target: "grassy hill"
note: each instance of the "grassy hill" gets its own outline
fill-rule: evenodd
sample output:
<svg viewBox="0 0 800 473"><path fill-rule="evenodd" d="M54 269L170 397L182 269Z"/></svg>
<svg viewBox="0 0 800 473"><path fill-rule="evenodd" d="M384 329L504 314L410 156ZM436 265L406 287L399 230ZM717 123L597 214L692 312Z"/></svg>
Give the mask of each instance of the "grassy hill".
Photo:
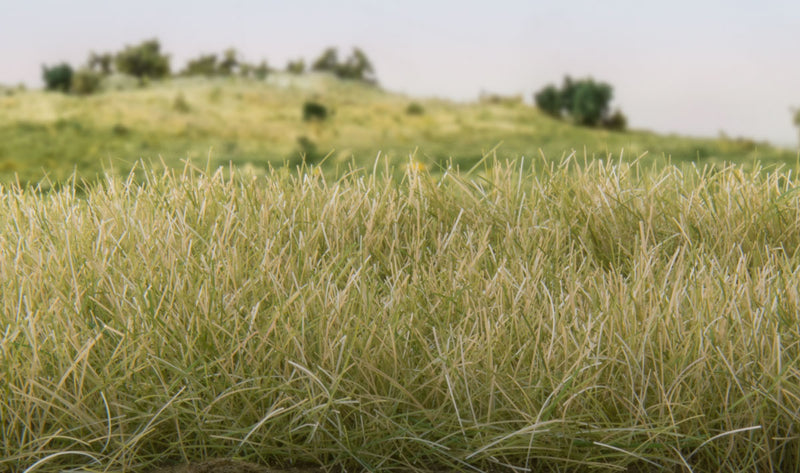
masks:
<svg viewBox="0 0 800 473"><path fill-rule="evenodd" d="M500 144L497 157L508 158L545 156L557 158L576 149L578 156L619 157L633 158L647 152L646 160L700 163L730 161L748 165L757 159L763 164L796 163L795 153L745 139L694 139L636 131L622 133L576 127L547 117L532 106L512 101L497 103L457 103L440 100L417 100L353 82L343 82L326 75L289 76L276 73L263 82L238 79L176 79L139 88L112 90L84 98L48 92L6 90L0 97L0 181L36 182L46 175L55 182L75 172L81 178L91 180L105 168L125 172L139 159L164 161L169 166L179 166L187 158L215 166L244 165L260 168L301 162L301 153L313 162L330 153L322 168L334 173L352 163L370 168L379 152L400 171L413 153L415 161L433 171L452 158L455 163L467 168L479 160L484 152ZM317 101L333 112L325 122L303 122L302 107L307 100ZM408 113L412 102L421 106L422 113Z"/></svg>

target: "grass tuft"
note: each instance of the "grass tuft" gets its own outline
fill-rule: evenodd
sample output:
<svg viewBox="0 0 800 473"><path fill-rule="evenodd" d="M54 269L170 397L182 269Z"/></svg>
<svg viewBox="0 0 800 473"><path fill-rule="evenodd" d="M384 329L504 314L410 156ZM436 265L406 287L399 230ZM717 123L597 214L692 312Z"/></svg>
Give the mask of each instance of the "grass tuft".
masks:
<svg viewBox="0 0 800 473"><path fill-rule="evenodd" d="M259 171L139 168L128 177L109 174L76 190L75 183L47 191L0 186L0 471L54 472L82 466L109 471L145 471L164 463L228 457L280 466L304 464L373 471L456 469L535 471L795 471L800 463L800 332L797 319L800 297L800 195L792 173L733 167L645 167L639 163L579 162L572 156L560 161L482 163L468 173L447 168L435 177L413 164L402 175L354 170L334 180L308 167Z"/></svg>

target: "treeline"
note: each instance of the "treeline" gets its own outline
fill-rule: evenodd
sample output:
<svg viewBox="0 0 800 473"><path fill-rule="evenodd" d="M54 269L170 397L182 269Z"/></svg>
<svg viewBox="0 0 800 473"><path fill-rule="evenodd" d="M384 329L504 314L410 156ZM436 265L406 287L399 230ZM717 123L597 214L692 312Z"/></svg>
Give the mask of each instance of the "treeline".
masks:
<svg viewBox="0 0 800 473"><path fill-rule="evenodd" d="M46 89L81 95L90 94L100 89L103 79L115 73L129 75L144 83L149 81L182 76L239 76L264 80L273 70L264 59L257 64L244 61L235 49L227 49L221 55L213 54L204 54L189 60L183 69L173 73L170 62L170 56L162 51L160 43L157 39L145 40L137 45L130 45L115 53L109 52L101 53L91 52L85 64L75 68L65 62L48 67L44 64L42 74ZM346 59L340 61L337 48L327 48L308 68L303 58L287 62L285 71L294 74L302 74L308 70L332 73L341 79L361 81L372 84L377 83L373 65L364 52L356 47Z"/></svg>
<svg viewBox="0 0 800 473"><path fill-rule="evenodd" d="M607 83L597 82L591 78L573 80L570 76L566 76L560 89L553 84L549 84L534 95L534 100L538 108L554 118L570 120L577 125L593 127L600 127L613 130L624 130L627 125L627 118L619 109L611 113L609 104L613 96L613 87Z"/></svg>

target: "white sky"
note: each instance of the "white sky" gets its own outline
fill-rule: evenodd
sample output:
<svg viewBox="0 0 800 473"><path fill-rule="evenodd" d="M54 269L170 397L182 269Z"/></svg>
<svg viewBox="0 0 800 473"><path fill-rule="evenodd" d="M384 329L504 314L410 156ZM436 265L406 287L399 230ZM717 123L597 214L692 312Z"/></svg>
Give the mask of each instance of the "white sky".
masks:
<svg viewBox="0 0 800 473"><path fill-rule="evenodd" d="M374 63L380 83L388 89L412 94L467 100L476 99L480 91L530 94L550 82L560 83L564 73L577 77L591 76L614 85L615 102L628 116L631 127L714 137L721 130L733 136L748 136L797 147L797 129L792 126L790 107L800 105L800 0L671 0L542 0L447 1L439 0L286 0L229 0L225 2L205 0L0 0L0 83L41 87L41 66L65 60L77 66L85 61L90 50L111 52L156 36L172 58L173 71L182 67L188 58L234 46L249 61L267 60L273 66L283 68L288 60L299 57L312 61L326 46L338 46L341 54L347 54L352 46L362 47Z"/></svg>

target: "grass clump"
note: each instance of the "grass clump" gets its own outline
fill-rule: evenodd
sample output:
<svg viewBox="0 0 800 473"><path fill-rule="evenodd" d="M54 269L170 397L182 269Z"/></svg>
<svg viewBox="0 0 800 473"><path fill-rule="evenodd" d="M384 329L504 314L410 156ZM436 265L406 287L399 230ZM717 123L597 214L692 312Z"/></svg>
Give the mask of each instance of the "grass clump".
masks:
<svg viewBox="0 0 800 473"><path fill-rule="evenodd" d="M45 194L8 187L0 188L0 328L0 471L55 471L87 464L110 471L145 471L157 464L218 456L283 466L300 463L373 471L412 469L498 469L561 470L790 471L800 463L800 333L797 322L800 300L800 199L792 173L722 168L667 167L652 173L634 164L577 163L569 158L560 163L539 162L533 174L519 161L463 173L450 170L435 178L411 165L399 181L390 170L368 174L356 170L334 181L310 169L269 171L264 175L144 169L138 179L109 176L85 189L81 198L70 185Z"/></svg>

